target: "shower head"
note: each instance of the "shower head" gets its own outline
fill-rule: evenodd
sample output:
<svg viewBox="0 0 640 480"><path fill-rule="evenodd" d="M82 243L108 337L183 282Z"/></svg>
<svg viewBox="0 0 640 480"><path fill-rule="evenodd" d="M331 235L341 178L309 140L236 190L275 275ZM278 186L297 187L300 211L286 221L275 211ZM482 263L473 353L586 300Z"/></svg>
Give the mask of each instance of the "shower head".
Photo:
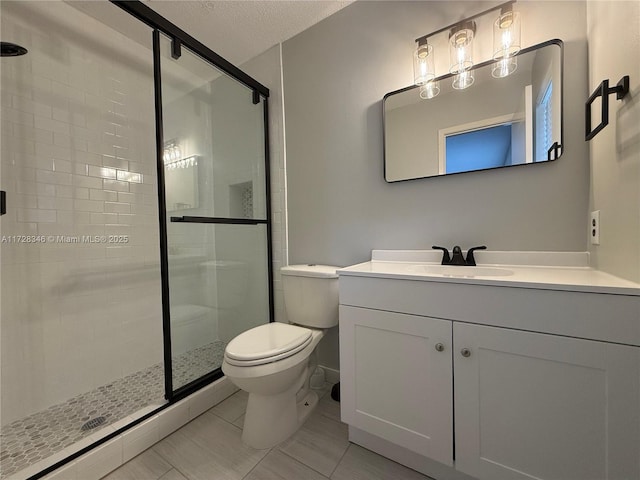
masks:
<svg viewBox="0 0 640 480"><path fill-rule="evenodd" d="M19 45L7 42L0 42L0 57L19 56L26 54L28 52L27 49Z"/></svg>

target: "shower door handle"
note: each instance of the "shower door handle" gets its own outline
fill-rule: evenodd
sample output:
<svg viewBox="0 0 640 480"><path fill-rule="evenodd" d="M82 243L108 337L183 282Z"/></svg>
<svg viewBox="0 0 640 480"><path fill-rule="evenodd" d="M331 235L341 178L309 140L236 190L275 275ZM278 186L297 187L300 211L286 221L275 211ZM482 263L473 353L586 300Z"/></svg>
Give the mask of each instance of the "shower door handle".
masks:
<svg viewBox="0 0 640 480"><path fill-rule="evenodd" d="M267 220L241 218L215 217L188 216L172 216L169 221L176 223L197 223L232 224L238 224L251 225L266 224Z"/></svg>

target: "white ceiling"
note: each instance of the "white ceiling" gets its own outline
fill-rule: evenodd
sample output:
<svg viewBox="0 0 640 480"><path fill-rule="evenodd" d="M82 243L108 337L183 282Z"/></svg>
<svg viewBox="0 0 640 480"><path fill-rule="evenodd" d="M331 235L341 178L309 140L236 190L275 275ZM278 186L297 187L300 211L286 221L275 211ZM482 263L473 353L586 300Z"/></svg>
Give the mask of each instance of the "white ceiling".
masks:
<svg viewBox="0 0 640 480"><path fill-rule="evenodd" d="M145 4L235 65L239 65L303 31L327 17L350 4L354 0L145 0ZM71 5L141 43L148 44L147 34L143 38L139 29L134 28L129 19L124 19L121 10L103 1L84 1L64 0Z"/></svg>
<svg viewBox="0 0 640 480"><path fill-rule="evenodd" d="M226 59L238 65L258 55L271 47L292 37L348 5L354 1L299 0L218 0L214 1L190 0L148 0L144 2L151 8L187 32Z"/></svg>

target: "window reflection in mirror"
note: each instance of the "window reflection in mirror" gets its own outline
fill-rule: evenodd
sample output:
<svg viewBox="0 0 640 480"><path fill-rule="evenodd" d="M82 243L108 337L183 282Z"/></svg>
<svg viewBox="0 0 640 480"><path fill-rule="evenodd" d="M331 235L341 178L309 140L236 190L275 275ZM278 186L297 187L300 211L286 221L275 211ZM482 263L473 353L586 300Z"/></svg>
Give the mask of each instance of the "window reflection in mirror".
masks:
<svg viewBox="0 0 640 480"><path fill-rule="evenodd" d="M441 93L433 99L420 99L418 87L409 87L386 95L384 101L385 179L389 182L543 162L549 159L549 150L554 143L562 144L561 117L561 86L562 41L556 40L522 50L517 58L518 67L515 73L504 78L492 78L493 62L486 62L474 67L475 84L466 90L455 90L451 87L452 75L447 75L439 78ZM553 151L550 158L556 158Z"/></svg>
<svg viewBox="0 0 640 480"><path fill-rule="evenodd" d="M462 172L470 170L480 170L506 166L514 164L514 153L511 147L514 124L509 123L446 136L446 154L443 159L444 163L441 173L449 174ZM516 156L515 161L519 161Z"/></svg>

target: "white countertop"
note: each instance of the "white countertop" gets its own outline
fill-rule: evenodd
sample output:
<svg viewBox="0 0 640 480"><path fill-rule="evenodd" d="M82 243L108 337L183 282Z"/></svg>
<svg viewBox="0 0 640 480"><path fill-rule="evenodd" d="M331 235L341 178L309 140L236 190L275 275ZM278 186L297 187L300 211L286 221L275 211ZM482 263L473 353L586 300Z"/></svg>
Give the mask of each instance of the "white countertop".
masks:
<svg viewBox="0 0 640 480"><path fill-rule="evenodd" d="M429 273L429 266L439 266L442 252L427 250L422 251L382 250L373 250L372 260L338 270L339 276L359 276L450 283L457 283L539 289L640 296L640 284L626 280L592 268L588 266L589 257L587 252L516 252L476 251L475 256L478 267L498 268L509 270L509 275L497 276L467 275L475 267L460 267L465 275ZM451 267L452 272L458 267Z"/></svg>

